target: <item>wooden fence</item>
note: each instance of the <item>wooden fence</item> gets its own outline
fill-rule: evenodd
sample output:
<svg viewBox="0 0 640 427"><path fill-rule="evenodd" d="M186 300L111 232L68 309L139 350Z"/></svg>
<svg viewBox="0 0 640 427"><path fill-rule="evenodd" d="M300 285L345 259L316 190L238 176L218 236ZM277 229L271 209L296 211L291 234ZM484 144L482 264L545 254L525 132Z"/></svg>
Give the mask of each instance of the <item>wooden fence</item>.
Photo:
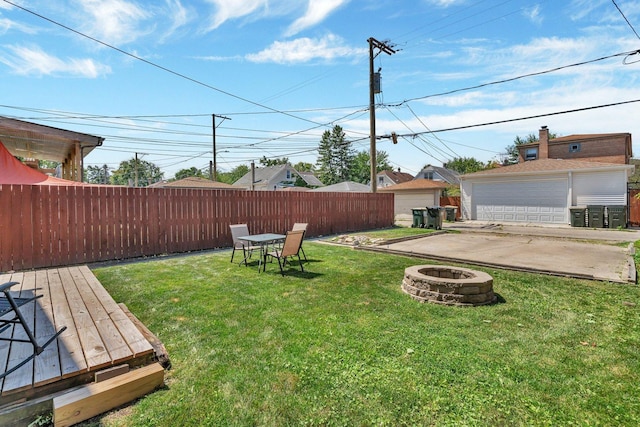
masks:
<svg viewBox="0 0 640 427"><path fill-rule="evenodd" d="M238 190L161 189L133 188L110 186L54 186L0 185L0 271L20 270L141 257L227 247L231 246L230 224L247 223L252 233L275 232L284 233L296 222L308 222L308 237L387 227L394 225L393 195L381 193L334 193L246 191Z"/></svg>
<svg viewBox="0 0 640 427"><path fill-rule="evenodd" d="M461 197L459 196L441 196L439 202L441 207L442 206L455 206L457 207L456 214L456 220L460 220L462 216L461 213Z"/></svg>
<svg viewBox="0 0 640 427"><path fill-rule="evenodd" d="M628 222L629 226L633 226L635 227L640 226L640 200L637 195L640 194L640 190L636 189L629 189L629 209L628 211L629 215Z"/></svg>

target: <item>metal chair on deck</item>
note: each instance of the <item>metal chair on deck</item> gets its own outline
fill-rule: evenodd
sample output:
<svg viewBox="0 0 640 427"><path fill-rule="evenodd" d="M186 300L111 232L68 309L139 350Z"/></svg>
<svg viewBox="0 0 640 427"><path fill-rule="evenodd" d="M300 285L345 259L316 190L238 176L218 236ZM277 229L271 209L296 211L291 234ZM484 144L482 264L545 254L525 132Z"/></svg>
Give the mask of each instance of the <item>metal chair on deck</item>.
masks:
<svg viewBox="0 0 640 427"><path fill-rule="evenodd" d="M39 295L27 298L13 297L10 292L10 288L20 282L6 282L0 286L0 291L3 295L0 298L0 334L9 328L13 325L20 324L24 330L28 339L18 338L15 329L10 337L0 337L2 341L31 343L33 346L33 353L12 367L8 367L4 372L0 374L0 380L18 369L33 359L38 355L62 333L66 329L66 325L58 331L43 344L38 343L29 325L19 309L21 307L43 296Z"/></svg>

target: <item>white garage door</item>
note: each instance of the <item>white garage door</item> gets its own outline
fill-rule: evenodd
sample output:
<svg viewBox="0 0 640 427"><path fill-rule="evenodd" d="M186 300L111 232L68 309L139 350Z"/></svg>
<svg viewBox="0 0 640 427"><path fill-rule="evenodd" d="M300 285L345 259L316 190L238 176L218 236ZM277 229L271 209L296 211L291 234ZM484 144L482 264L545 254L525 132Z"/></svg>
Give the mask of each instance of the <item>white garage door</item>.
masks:
<svg viewBox="0 0 640 427"><path fill-rule="evenodd" d="M493 183L473 183L472 204L473 218L480 220L496 221L544 223L568 223L568 184L566 178L557 180L516 181Z"/></svg>
<svg viewBox="0 0 640 427"><path fill-rule="evenodd" d="M432 190L431 192L425 192L416 194L395 192L394 205L395 214L412 214L412 208L424 208L438 205L436 204L435 198L435 194Z"/></svg>

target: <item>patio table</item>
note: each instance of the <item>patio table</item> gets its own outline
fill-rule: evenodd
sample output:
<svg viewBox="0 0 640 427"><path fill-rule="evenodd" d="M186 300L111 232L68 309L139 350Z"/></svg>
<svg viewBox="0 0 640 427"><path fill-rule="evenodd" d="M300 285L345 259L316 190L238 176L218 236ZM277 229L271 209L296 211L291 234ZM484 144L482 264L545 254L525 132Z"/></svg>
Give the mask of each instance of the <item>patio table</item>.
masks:
<svg viewBox="0 0 640 427"><path fill-rule="evenodd" d="M238 237L239 240L247 241L249 245L258 246L260 247L260 256L258 266L258 270L260 270L261 266L269 245L280 242L283 242L286 237L285 235L273 233L264 233L262 234L250 235ZM247 261L246 256L244 261L246 266Z"/></svg>

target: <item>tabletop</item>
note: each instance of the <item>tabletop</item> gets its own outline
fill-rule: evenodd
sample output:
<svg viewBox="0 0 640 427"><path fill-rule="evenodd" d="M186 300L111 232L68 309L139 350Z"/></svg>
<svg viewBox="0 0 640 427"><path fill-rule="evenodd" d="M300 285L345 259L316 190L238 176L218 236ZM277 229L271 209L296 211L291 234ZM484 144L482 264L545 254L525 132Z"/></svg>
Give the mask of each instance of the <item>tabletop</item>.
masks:
<svg viewBox="0 0 640 427"><path fill-rule="evenodd" d="M282 240L286 238L286 236L281 234L269 233L263 233L265 234L250 235L238 237L238 239L247 241L249 242L258 244L271 242L273 241Z"/></svg>

